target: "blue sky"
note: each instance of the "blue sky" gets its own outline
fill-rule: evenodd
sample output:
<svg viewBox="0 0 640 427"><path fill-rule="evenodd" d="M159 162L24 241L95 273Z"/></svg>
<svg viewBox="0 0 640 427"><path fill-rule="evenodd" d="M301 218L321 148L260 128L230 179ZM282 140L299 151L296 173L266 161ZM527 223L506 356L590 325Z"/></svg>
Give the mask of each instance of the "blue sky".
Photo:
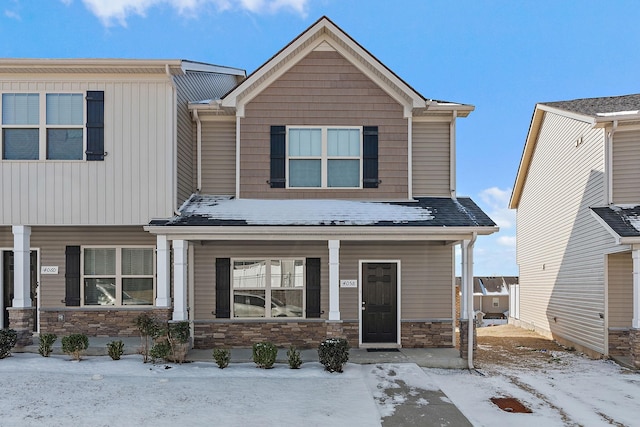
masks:
<svg viewBox="0 0 640 427"><path fill-rule="evenodd" d="M324 14L425 97L476 105L476 109L468 118L457 121L457 195L472 197L501 227L501 233L477 239L475 257L475 275L518 275L515 259L515 213L507 207L535 102L639 93L640 45L640 3L634 0L580 1L457 0L453 1L321 0L0 0L0 57L189 59L253 71Z"/></svg>

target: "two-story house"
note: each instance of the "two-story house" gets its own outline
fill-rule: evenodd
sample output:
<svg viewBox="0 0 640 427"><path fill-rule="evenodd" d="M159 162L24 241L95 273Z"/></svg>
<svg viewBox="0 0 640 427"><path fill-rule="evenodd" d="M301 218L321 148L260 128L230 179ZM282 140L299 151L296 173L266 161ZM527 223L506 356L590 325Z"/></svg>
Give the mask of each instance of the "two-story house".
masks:
<svg viewBox="0 0 640 427"><path fill-rule="evenodd" d="M125 145L141 157L133 160L107 155L103 162L113 168L102 173L120 183L117 191L111 185L101 191L107 194L124 190L136 193L122 206L114 207L100 200L101 207L91 206L99 223L104 223L103 209L113 209L121 216L113 215L114 227L132 211L147 216L147 226L109 234L108 228L87 229L88 241L71 241L59 234L48 239L59 249L71 245L79 254L40 263L44 267L59 266L67 277L67 288L80 289L75 307L59 307L65 291L62 283L55 285L55 296L41 302L40 330L82 328L96 334L95 325L125 323L116 319L148 302L174 320L191 320L195 347L248 346L257 341L270 340L279 345L315 346L327 336L345 336L354 347L452 347L455 341L454 248L461 244L466 282L471 290L473 247L476 237L498 231L494 223L468 198L455 196L455 119L466 116L474 109L471 105L432 100L422 96L324 16L249 76L226 90L189 94L190 123L174 119L176 133L191 137L160 148L138 147L134 137ZM147 186L156 181L137 163L148 161L157 173L171 169L175 175L162 195L137 188L135 178ZM154 252L116 250L113 258L101 250L115 239L131 242L138 235L141 246ZM149 210L156 197L178 202L177 210ZM21 251L20 230L29 227L26 219L14 229L14 252ZM116 287L115 301L102 302L104 284ZM127 125L154 120L149 113L136 111L136 120L127 119ZM127 113L104 118L105 131L113 119L129 118L131 107ZM79 185L96 188L87 176L78 176ZM116 277L105 277L104 270L114 264ZM120 166L133 176L114 178ZM134 262L154 269L131 269ZM221 70L222 76L234 75L233 70ZM51 221L63 221L65 217L52 215ZM124 108L118 100L110 109ZM156 124L167 126L161 117Z"/></svg>
<svg viewBox="0 0 640 427"><path fill-rule="evenodd" d="M595 356L629 358L640 367L640 208L640 95L619 96L544 103L536 104L509 207L517 209L517 260L520 269L519 286L519 310L511 312L512 322L541 332Z"/></svg>

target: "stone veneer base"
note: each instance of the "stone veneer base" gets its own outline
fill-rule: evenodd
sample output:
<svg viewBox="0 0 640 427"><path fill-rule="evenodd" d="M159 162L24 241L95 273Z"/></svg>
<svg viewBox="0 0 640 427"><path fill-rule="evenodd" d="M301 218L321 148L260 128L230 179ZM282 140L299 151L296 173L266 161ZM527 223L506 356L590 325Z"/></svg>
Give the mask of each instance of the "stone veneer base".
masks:
<svg viewBox="0 0 640 427"><path fill-rule="evenodd" d="M608 347L610 356L628 356L630 353L630 330L627 328L610 328L608 332Z"/></svg>
<svg viewBox="0 0 640 427"><path fill-rule="evenodd" d="M640 329L636 329L632 328L629 332L630 354L632 363L636 368L640 369Z"/></svg>

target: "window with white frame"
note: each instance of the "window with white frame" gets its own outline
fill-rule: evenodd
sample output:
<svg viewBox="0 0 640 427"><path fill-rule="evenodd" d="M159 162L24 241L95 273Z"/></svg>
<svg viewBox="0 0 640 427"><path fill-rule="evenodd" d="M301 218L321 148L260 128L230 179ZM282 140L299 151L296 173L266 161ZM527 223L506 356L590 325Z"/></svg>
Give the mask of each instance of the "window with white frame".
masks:
<svg viewBox="0 0 640 427"><path fill-rule="evenodd" d="M287 165L288 187L317 188L360 188L362 180L362 127L287 127Z"/></svg>
<svg viewBox="0 0 640 427"><path fill-rule="evenodd" d="M495 309L496 308L500 306L499 299L500 298L494 297L492 299L492 305Z"/></svg>
<svg viewBox="0 0 640 427"><path fill-rule="evenodd" d="M232 283L233 317L241 318L280 317L303 317L304 289L304 259L253 259L251 260L232 260Z"/></svg>
<svg viewBox="0 0 640 427"><path fill-rule="evenodd" d="M41 159L56 160L83 160L84 144L84 95L80 93L3 93L1 98L2 118L2 160L37 160Z"/></svg>
<svg viewBox="0 0 640 427"><path fill-rule="evenodd" d="M81 298L84 306L153 305L155 293L154 247L123 247L119 248L107 247L84 247L82 252L83 278L82 294Z"/></svg>

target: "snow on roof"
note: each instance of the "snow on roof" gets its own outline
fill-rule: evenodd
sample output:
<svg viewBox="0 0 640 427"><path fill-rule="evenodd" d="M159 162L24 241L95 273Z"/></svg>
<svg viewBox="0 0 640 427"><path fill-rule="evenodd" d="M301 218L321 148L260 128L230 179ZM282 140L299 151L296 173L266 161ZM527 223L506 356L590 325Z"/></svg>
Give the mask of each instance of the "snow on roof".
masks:
<svg viewBox="0 0 640 427"><path fill-rule="evenodd" d="M610 205L612 206L600 207L592 207L591 210L597 215L611 228L611 230L621 237L635 237L640 236L640 205Z"/></svg>
<svg viewBox="0 0 640 427"><path fill-rule="evenodd" d="M384 203L351 201L347 200L275 200L253 199L235 199L228 197L213 196L197 202L192 199L181 208L181 214L189 216L194 214L202 217L220 220L245 221L248 225L371 225L382 222L397 224L419 221L432 220L431 210L416 206L403 206Z"/></svg>

